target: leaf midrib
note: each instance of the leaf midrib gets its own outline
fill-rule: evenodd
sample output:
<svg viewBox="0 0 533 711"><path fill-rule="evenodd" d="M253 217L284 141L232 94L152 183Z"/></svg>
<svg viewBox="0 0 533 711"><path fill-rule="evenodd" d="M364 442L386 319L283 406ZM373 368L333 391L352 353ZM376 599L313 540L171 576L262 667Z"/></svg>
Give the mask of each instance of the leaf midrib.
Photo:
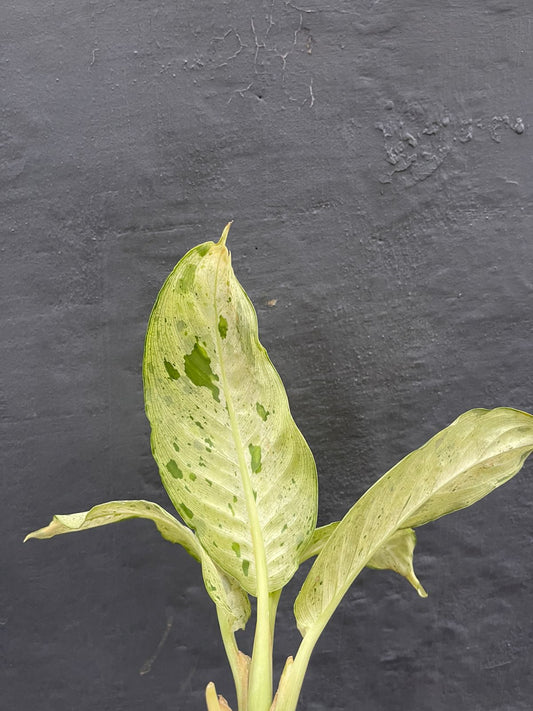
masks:
<svg viewBox="0 0 533 711"><path fill-rule="evenodd" d="M227 381L221 336L217 327L219 317L218 302L218 280L221 260L225 249L224 245L219 256L215 273L214 296L215 327L214 327L221 378L221 386L224 393L234 444L236 449L250 527L255 566L257 593L258 597L260 591L268 596L268 576L264 541L260 525L257 507L245 458L245 452L233 403L231 391Z"/></svg>

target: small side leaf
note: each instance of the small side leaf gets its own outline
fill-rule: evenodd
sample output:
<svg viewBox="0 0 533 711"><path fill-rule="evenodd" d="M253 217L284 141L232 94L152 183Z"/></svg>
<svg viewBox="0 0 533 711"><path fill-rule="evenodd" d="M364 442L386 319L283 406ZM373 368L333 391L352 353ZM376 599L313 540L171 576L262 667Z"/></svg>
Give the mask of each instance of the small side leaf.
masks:
<svg viewBox="0 0 533 711"><path fill-rule="evenodd" d="M406 579L415 589L421 597L427 597L427 593L415 575L413 565L413 557L416 540L416 535L411 527L397 531L388 539L367 563L366 567L383 570L388 569L397 573ZM325 526L317 528L302 555L301 562L319 554L336 529L340 522L334 522Z"/></svg>
<svg viewBox="0 0 533 711"><path fill-rule="evenodd" d="M367 564L367 567L382 570L388 569L397 573L406 579L415 589L418 593L420 597L427 597L427 593L416 576L413 566L413 555L416 542L416 533L410 528L399 530L390 537L386 542L372 557Z"/></svg>
<svg viewBox="0 0 533 711"><path fill-rule="evenodd" d="M198 560L202 559L201 546L192 531L182 524L170 514L157 504L142 500L126 500L122 501L113 501L95 506L88 511L67 515L55 515L49 525L33 532L25 537L24 542L30 539L47 539L62 534L85 530L114 523L131 518L142 518L152 520L163 537L170 542L182 545L192 557Z"/></svg>
<svg viewBox="0 0 533 711"><path fill-rule="evenodd" d="M34 538L39 539L47 539L62 534L85 530L133 518L143 518L152 520L163 537L170 542L182 545L192 557L201 562L204 581L208 593L213 601L225 616L229 625L233 630L243 629L250 615L250 604L247 595L235 580L221 571L201 546L194 533L157 504L143 500L112 501L92 507L89 511L66 515L55 515L49 525L27 535L24 541Z"/></svg>
<svg viewBox="0 0 533 711"><path fill-rule="evenodd" d="M475 409L467 412L417 450L408 455L373 485L349 511L329 538L310 571L295 602L295 615L302 635L313 629L313 637L317 636L324 627L353 581L391 536L401 529L418 526L474 503L511 478L521 469L526 458L533 450L533 416L510 408L499 408L492 410Z"/></svg>

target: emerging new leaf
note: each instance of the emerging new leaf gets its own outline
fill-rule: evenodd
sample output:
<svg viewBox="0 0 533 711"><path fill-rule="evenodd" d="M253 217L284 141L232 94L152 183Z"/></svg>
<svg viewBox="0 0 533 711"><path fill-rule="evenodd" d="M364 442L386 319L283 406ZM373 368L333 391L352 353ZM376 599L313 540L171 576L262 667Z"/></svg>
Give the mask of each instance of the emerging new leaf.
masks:
<svg viewBox="0 0 533 711"><path fill-rule="evenodd" d="M220 568L236 579L247 592L256 595L258 574L271 592L284 586L298 568L300 556L316 525L317 495L316 470L312 454L292 418L283 385L258 338L256 312L234 274L225 241L229 224L218 243L209 242L192 249L178 264L164 284L151 314L146 340L143 370L146 410L152 429L152 450L165 487L173 503L187 525L194 529L204 549Z"/></svg>

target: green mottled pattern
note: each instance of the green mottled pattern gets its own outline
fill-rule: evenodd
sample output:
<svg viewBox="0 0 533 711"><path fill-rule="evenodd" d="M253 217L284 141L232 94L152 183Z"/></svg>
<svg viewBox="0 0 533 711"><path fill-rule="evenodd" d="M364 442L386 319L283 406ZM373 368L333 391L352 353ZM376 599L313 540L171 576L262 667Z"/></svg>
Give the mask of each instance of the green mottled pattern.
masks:
<svg viewBox="0 0 533 711"><path fill-rule="evenodd" d="M250 460L250 466L252 473L256 474L261 472L262 468L261 457L261 448L259 445L249 444Z"/></svg>
<svg viewBox="0 0 533 711"><path fill-rule="evenodd" d="M225 316L220 315L219 318L218 327L219 333L222 339L225 339L227 334L228 325L227 320L223 317Z"/></svg>
<svg viewBox="0 0 533 711"><path fill-rule="evenodd" d="M421 525L474 503L508 480L520 470L526 458L533 450L533 416L510 408L499 408L492 410L476 409L467 412L417 450L408 455L373 485L352 508L331 534L315 561L296 600L295 613L300 631L305 634L313 628L313 634L322 629L355 578L397 530Z"/></svg>
<svg viewBox="0 0 533 711"><path fill-rule="evenodd" d="M267 419L269 414L270 414L260 402L256 403L256 410L259 416L266 422Z"/></svg>
<svg viewBox="0 0 533 711"><path fill-rule="evenodd" d="M208 388L211 392L214 399L220 403L219 394L219 389L216 384L219 379L217 375L213 373L210 365L211 361L207 354L207 350L196 341L190 353L184 355L185 373L195 386Z"/></svg>
<svg viewBox="0 0 533 711"><path fill-rule="evenodd" d="M179 372L169 361L165 360L164 361L164 365L169 377L174 380L176 380L180 377L180 373Z"/></svg>
<svg viewBox="0 0 533 711"><path fill-rule="evenodd" d="M152 427L152 450L169 496L187 525L195 530L203 546L218 566L236 579L249 592L256 595L257 585L252 532L254 519L258 524L267 567L269 591L276 591L286 584L298 567L300 555L316 526L317 504L316 471L312 454L292 418L283 385L258 338L256 312L232 271L229 253L223 241L197 246L180 261L163 286L153 310L147 332L143 370L146 411ZM180 378L172 378L173 371L179 372Z"/></svg>

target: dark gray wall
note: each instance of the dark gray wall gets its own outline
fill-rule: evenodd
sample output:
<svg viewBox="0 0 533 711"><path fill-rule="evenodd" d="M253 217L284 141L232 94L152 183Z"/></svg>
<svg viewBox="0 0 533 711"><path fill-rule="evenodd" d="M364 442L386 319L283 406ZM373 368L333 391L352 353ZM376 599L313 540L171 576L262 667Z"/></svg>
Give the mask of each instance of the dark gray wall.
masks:
<svg viewBox="0 0 533 711"><path fill-rule="evenodd" d="M182 551L160 540L148 522L130 522L85 534L21 546L23 534L47 523L53 513L75 512L112 498L146 498L168 505L150 454L140 375L144 328L158 288L175 262L195 243L217 238L227 219L235 219L230 239L236 273L257 306L262 339L286 384L295 418L316 455L320 478L321 524L340 516L376 477L467 408L506 405L533 411L532 361L533 11L528 0L338 0L190 2L171 0L8 0L0 7L0 193L2 242L3 478L2 592L0 637L6 657L1 688L5 709L44 710L203 710L203 688L210 679L233 698L213 607L203 591L198 567ZM312 660L300 707L309 711L514 711L531 709L533 472L531 461L517 478L476 507L420 529L416 568L431 596L421 601L404 581L389 573L365 572L336 614ZM278 660L297 648L290 607L297 580L282 602ZM168 636L150 669L151 660L166 629Z"/></svg>

